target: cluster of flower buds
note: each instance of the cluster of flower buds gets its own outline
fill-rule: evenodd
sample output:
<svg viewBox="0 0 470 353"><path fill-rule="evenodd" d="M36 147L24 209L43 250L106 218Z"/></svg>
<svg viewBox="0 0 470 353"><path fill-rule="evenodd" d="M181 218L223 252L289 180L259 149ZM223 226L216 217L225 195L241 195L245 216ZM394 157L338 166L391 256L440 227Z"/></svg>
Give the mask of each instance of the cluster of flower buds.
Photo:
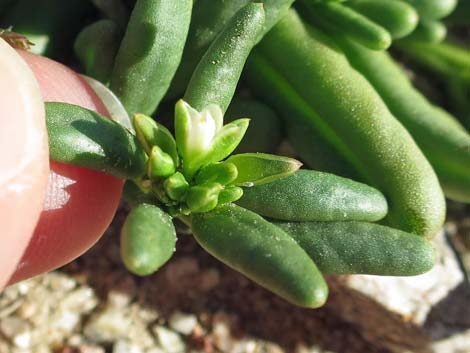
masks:
<svg viewBox="0 0 470 353"><path fill-rule="evenodd" d="M229 156L241 141L249 125L249 119L239 119L223 126L223 113L217 105L211 105L199 112L181 99L175 106L175 138L168 129L151 118L142 114L136 114L132 120L138 138L148 157L146 175L136 182L144 192L153 194L168 210L173 215L208 212L219 205L237 201L243 194L242 186L251 186L269 182L294 172L302 165L296 159L259 153L246 153Z"/></svg>

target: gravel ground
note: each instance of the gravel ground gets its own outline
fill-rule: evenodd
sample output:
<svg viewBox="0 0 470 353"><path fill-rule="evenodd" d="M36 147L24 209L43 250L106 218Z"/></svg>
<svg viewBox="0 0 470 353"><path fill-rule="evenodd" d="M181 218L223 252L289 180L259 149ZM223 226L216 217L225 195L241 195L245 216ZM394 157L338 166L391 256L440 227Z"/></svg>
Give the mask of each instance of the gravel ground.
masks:
<svg viewBox="0 0 470 353"><path fill-rule="evenodd" d="M388 351L366 340L354 325L342 321L330 301L323 309L313 310L295 308L216 261L198 247L190 235L180 235L175 256L157 274L144 278L131 275L122 266L119 255L118 230L125 214L120 213L101 241L85 255L61 269L9 287L0 296L0 353L120 353L241 352L352 353L388 353ZM461 249L468 245L470 218L469 208L453 205L448 228L466 236L458 238Z"/></svg>

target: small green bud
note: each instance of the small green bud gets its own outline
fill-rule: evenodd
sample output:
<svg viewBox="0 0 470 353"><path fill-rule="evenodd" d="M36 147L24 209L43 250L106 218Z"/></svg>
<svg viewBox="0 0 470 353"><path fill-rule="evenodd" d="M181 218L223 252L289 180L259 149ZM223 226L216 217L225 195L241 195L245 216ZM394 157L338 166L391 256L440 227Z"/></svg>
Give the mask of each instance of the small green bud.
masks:
<svg viewBox="0 0 470 353"><path fill-rule="evenodd" d="M223 187L221 184L215 183L206 183L208 184L194 186L188 189L186 196L186 203L190 210L195 213L201 213L210 211L216 207L218 203L218 196Z"/></svg>
<svg viewBox="0 0 470 353"><path fill-rule="evenodd" d="M205 166L200 169L195 178L196 184L202 184L206 183L213 182L219 183L223 185L228 185L236 179L238 175L238 171L236 167L233 163L221 162L216 163L212 163Z"/></svg>
<svg viewBox="0 0 470 353"><path fill-rule="evenodd" d="M164 126L154 121L152 118L142 114L135 114L133 118L133 124L137 137L147 154L151 153L153 146L159 146L163 151L171 156L176 166L178 167L179 159L176 147L176 142L170 131Z"/></svg>
<svg viewBox="0 0 470 353"><path fill-rule="evenodd" d="M268 183L273 181L290 175L297 171L302 165L302 163L292 158L262 153L244 153L230 156L226 161L234 164L238 170L238 175L236 179L233 183L236 185L248 187Z"/></svg>
<svg viewBox="0 0 470 353"><path fill-rule="evenodd" d="M167 177L175 173L176 170L174 162L171 156L167 153L163 152L161 148L157 146L153 146L149 158L147 162L147 171L148 177L152 180L158 180L156 179Z"/></svg>
<svg viewBox="0 0 470 353"><path fill-rule="evenodd" d="M164 189L166 193L171 199L179 201L182 200L185 194L189 187L189 185L182 173L178 172L172 175L165 180L163 184Z"/></svg>
<svg viewBox="0 0 470 353"><path fill-rule="evenodd" d="M133 117L133 125L136 132L136 136L143 147L147 154L150 154L151 148L155 144L153 140L155 132L157 129L156 123L153 119L142 114L135 114Z"/></svg>
<svg viewBox="0 0 470 353"><path fill-rule="evenodd" d="M229 186L231 187L227 187L219 193L218 200L218 205L234 202L240 199L243 195L243 189L239 187L235 186Z"/></svg>

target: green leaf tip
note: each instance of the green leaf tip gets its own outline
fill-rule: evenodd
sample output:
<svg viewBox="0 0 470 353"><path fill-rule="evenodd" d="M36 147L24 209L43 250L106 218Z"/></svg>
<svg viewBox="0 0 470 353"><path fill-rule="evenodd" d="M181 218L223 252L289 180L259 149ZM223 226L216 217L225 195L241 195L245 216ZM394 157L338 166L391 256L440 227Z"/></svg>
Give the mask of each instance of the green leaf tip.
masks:
<svg viewBox="0 0 470 353"><path fill-rule="evenodd" d="M287 157L261 153L244 153L230 156L227 160L227 162L234 164L238 171L238 176L233 182L235 185L248 187L252 186L265 184L290 175L294 173L302 166L301 162L295 159Z"/></svg>

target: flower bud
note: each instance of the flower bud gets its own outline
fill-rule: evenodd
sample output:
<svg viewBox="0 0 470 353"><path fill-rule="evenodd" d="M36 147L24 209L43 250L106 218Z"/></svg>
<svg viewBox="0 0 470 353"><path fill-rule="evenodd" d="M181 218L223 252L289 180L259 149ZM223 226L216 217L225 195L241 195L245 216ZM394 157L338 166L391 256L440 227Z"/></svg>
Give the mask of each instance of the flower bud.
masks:
<svg viewBox="0 0 470 353"><path fill-rule="evenodd" d="M218 200L218 205L234 202L240 199L243 195L243 189L239 187L235 186L229 186L231 187L227 187L219 193Z"/></svg>
<svg viewBox="0 0 470 353"><path fill-rule="evenodd" d="M174 162L170 155L164 152L163 152L161 148L157 146L153 146L149 158L147 162L147 173L148 177L152 180L158 180L156 179L167 177L175 173L176 170Z"/></svg>
<svg viewBox="0 0 470 353"><path fill-rule="evenodd" d="M137 137L147 154L150 154L153 146L159 146L163 151L171 156L176 166L178 166L178 162L179 158L177 152L175 139L169 130L164 126L156 122L150 117L143 114L135 114L133 118L133 124Z"/></svg>
<svg viewBox="0 0 470 353"><path fill-rule="evenodd" d="M223 187L221 184L215 183L209 183L207 184L194 186L188 189L186 196L186 203L190 210L195 213L201 213L210 211L216 207L218 203L218 196Z"/></svg>
<svg viewBox="0 0 470 353"><path fill-rule="evenodd" d="M210 182L214 182L219 183L223 185L227 185L234 181L237 177L238 171L236 167L233 163L221 162L209 164L201 168L197 174L195 180L197 184L202 184Z"/></svg>
<svg viewBox="0 0 470 353"><path fill-rule="evenodd" d="M173 200L179 201L182 200L185 194L189 187L189 185L182 173L178 172L172 175L165 180L163 184L164 189L167 195Z"/></svg>

